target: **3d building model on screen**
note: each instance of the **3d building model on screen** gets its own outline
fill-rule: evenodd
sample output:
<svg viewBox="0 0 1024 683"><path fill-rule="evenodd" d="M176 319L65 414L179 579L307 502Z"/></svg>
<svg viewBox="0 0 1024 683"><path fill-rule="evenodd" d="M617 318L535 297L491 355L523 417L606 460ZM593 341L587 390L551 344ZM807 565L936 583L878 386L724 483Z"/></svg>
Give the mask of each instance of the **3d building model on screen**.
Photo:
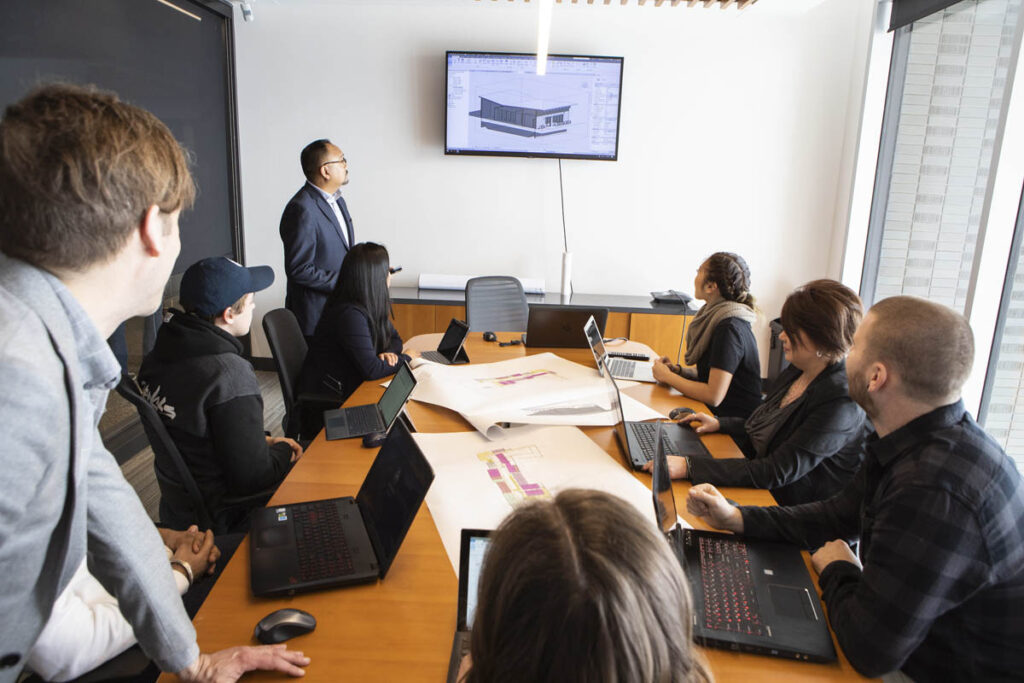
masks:
<svg viewBox="0 0 1024 683"><path fill-rule="evenodd" d="M487 97L480 95L480 109L469 114L480 119L482 127L499 132L528 137L536 137L565 132L571 126L570 110L573 105L562 102L554 102L533 98L524 97L522 91L508 91L504 93L489 93Z"/></svg>

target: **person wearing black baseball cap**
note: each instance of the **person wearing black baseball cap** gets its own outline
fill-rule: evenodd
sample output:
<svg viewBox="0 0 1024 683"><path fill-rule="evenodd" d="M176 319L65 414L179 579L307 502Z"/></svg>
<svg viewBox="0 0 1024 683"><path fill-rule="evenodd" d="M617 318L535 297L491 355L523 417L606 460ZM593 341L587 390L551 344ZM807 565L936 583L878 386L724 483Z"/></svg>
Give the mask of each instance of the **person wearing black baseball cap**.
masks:
<svg viewBox="0 0 1024 683"><path fill-rule="evenodd" d="M304 452L299 444L287 438L265 436L263 425L263 404L259 385L251 364L242 356L243 346L237 338L246 335L251 327L255 293L272 285L275 275L269 266L245 267L225 257L206 258L190 266L183 275L180 290L181 311L170 310L170 318L160 329L152 352L146 356L139 373L139 384L147 398L155 405L194 477L213 518L215 533L247 529L250 510L267 502L262 498L244 506L230 505L228 499L264 492L269 496ZM168 509L162 499L160 517L165 524L187 523L189 511Z"/></svg>

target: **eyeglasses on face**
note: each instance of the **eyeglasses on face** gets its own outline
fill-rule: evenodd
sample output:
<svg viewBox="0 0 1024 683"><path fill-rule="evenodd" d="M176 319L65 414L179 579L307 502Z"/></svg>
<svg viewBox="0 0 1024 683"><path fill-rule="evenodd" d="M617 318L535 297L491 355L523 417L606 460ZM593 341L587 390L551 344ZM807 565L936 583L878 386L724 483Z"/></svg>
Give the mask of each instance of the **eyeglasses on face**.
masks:
<svg viewBox="0 0 1024 683"><path fill-rule="evenodd" d="M347 165L347 159L343 156L341 159L328 161L321 164L321 167L327 165L338 163L345 164Z"/></svg>

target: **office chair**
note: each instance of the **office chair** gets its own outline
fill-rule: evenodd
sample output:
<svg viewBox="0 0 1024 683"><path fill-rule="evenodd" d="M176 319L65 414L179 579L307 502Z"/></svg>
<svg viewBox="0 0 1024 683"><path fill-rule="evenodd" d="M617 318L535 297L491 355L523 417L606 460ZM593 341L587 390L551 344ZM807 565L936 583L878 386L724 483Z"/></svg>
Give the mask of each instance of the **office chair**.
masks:
<svg viewBox="0 0 1024 683"><path fill-rule="evenodd" d="M467 319L470 331L486 331L525 332L528 324L529 309L522 286L517 278L506 276L487 276L473 278L467 281L465 292Z"/></svg>
<svg viewBox="0 0 1024 683"><path fill-rule="evenodd" d="M217 536L237 530L215 523L195 480L155 408L142 394L134 379L124 372L115 390L135 407L154 454L154 470L161 495L159 513L161 524L169 528L181 530L195 524L201 529L212 529ZM224 499L225 509L254 507L264 504L273 492L273 489L254 494Z"/></svg>
<svg viewBox="0 0 1024 683"><path fill-rule="evenodd" d="M154 468L161 495L159 506L159 516L162 523L171 528L184 529L195 523L202 529L213 528L212 519L192 475L153 405L143 397L141 391L133 378L124 372L115 390L135 407L154 454Z"/></svg>
<svg viewBox="0 0 1024 683"><path fill-rule="evenodd" d="M264 317L262 324L268 341L279 379L285 410L282 426L285 436L298 440L305 447L315 434L301 435L301 417L303 404L311 404L326 409L337 408L340 402L339 396L323 393L297 393L299 377L308 349L306 341L292 312L282 307L268 312Z"/></svg>

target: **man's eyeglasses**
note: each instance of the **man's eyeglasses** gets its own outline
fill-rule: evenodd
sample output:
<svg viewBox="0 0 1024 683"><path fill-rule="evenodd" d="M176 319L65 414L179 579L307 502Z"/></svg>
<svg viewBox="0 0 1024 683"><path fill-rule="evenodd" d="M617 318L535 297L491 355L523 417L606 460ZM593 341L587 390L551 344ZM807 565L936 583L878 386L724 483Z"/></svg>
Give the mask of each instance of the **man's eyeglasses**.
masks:
<svg viewBox="0 0 1024 683"><path fill-rule="evenodd" d="M338 163L342 163L347 164L347 159L344 157L340 158L342 159L325 162L320 166Z"/></svg>

